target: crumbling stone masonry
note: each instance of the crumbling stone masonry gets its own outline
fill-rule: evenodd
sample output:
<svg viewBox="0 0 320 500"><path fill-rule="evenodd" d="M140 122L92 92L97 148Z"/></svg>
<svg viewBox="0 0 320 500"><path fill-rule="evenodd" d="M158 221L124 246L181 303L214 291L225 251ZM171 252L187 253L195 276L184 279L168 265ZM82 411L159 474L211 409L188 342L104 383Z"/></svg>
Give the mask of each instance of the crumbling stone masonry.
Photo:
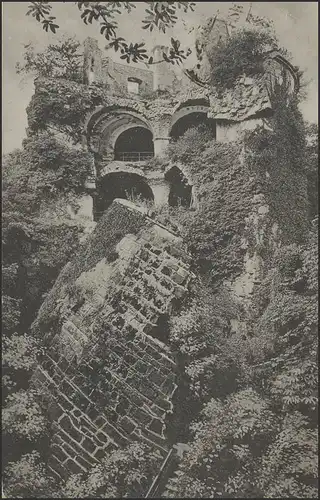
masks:
<svg viewBox="0 0 320 500"><path fill-rule="evenodd" d="M178 369L168 341L168 317L187 295L191 278L190 261L181 238L149 217L146 211L119 197L135 199L133 195L158 206L179 205L196 208L201 202L195 179L175 164L165 165L166 146L193 123L193 118L212 125L212 141L219 143L241 141L245 132L264 124L264 117L273 115L269 86L285 73L291 82L291 93L298 85L296 70L277 53L267 54L264 75L248 78L244 75L235 82L234 88L221 92L214 88L197 85L182 73L175 74L167 64L157 64L146 70L113 62L110 57L104 57L95 40L87 39L84 44L82 83L67 80L37 79L29 114L29 128L32 133L49 126L66 141L70 139L89 156L90 170L80 210L70 215L87 220L88 235L97 220L95 229L82 244L78 254L61 274L40 310L34 328L45 340L47 346L32 380L42 394L52 421L52 430L49 463L52 473L61 478L86 471L113 450L137 440L148 443L158 451L160 458L166 456L175 438L167 438L166 425L173 410L173 395L177 391ZM260 193L253 192L251 215L247 215L241 249L244 253L243 272L235 281L226 283L232 294L250 309L254 287L261 277L262 262L256 249L269 238L271 246L278 245L279 231L271 219L271 203ZM209 32L218 41L224 25L211 19L197 41L196 48L199 59ZM215 182L231 182L233 173L226 163L226 176L222 168L215 173ZM148 138L137 151L132 145L137 129ZM202 53L199 75L205 79L211 67ZM216 234L221 239L225 230L225 220L222 216ZM165 47L155 47L154 57L158 62ZM236 187L232 199L244 197L242 193ZM234 330L242 331L240 321L234 320ZM188 198L181 195L186 179ZM224 198L217 186L217 199ZM239 166L246 166L239 155ZM127 185L136 189L127 193ZM243 207L236 199L235 208Z"/></svg>
<svg viewBox="0 0 320 500"><path fill-rule="evenodd" d="M67 477L72 473L85 472L111 450L125 446L134 440L141 440L155 447L161 456L165 456L169 448L166 436L166 415L173 410L171 399L176 389L176 365L170 349L166 344L165 319L172 309L188 292L188 287L192 274L189 267L190 259L183 250L181 239L149 218L130 202L115 200L121 210L135 213L145 221L138 234L128 234L118 242L113 262L102 259L96 266L77 277L75 284L78 292L74 298L71 293L60 296L58 302L61 320L61 326L56 333L34 376L34 383L41 389L52 419L52 429L51 454L49 462L52 472L59 477Z"/></svg>

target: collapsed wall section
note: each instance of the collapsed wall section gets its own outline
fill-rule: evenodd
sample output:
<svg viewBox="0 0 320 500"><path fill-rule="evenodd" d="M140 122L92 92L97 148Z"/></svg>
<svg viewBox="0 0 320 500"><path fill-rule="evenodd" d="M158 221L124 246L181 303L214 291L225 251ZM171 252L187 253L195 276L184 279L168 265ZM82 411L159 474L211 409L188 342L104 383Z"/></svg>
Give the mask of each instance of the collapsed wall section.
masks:
<svg viewBox="0 0 320 500"><path fill-rule="evenodd" d="M49 464L53 473L60 477L67 477L72 473L85 472L112 450L125 446L136 440L146 442L157 451L160 457L166 454L169 446L165 431L166 416L172 411L172 397L177 388L175 360L166 342L165 321L174 306L186 296L191 277L189 256L183 251L181 239L136 210L133 205L122 200L116 200L103 218L114 218L114 232L117 226L117 217L134 219L133 233L118 233L113 251L99 252L89 265L80 266L81 252L72 265L73 273L69 269L68 282L54 290L47 300L54 302L51 307L59 317L59 326L51 335L50 344L40 362L34 377L34 382L41 391L52 421L52 438ZM86 245L92 248L82 252L82 262L88 261L88 255L95 252L94 243L96 235L94 233ZM108 233L102 242L108 246ZM103 219L96 232L101 231Z"/></svg>

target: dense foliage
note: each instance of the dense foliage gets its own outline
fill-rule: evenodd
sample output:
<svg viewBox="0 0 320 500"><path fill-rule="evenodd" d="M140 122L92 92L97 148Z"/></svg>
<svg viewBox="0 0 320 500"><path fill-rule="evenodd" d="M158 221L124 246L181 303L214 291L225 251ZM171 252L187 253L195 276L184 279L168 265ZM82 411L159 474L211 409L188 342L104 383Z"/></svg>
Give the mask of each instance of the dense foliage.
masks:
<svg viewBox="0 0 320 500"><path fill-rule="evenodd" d="M59 143L51 134L41 134L25 140L24 149L15 151L3 159L3 236L4 295L3 300L5 329L10 334L17 330L24 334L24 328L28 328L42 296L51 286L60 270L77 245L80 232L77 224L69 219L65 214L59 217L59 205L64 204L77 205L77 195L82 194L89 169L88 155ZM52 209L48 218L44 214L51 203Z"/></svg>
<svg viewBox="0 0 320 500"><path fill-rule="evenodd" d="M165 215L179 227L190 249L197 278L181 311L170 316L169 343L176 357L186 389L175 403L177 410L168 424L177 425L181 439L188 441L190 447L169 479L164 497L276 498L280 497L313 498L317 496L317 456L316 444L317 406L317 233L313 220L317 212L316 169L316 131L304 124L295 98L288 99L282 88L273 88L272 95L275 111L268 124L247 135L242 142L216 143L205 127L192 129L170 146L163 164L176 163L193 180L197 198L197 209L169 209ZM51 117L73 130L78 139L80 118L87 103L84 95L79 107L80 85L77 95L65 94L55 101L44 94L40 106L34 99L30 107L30 134L22 148L5 157L3 173L3 324L4 330L3 353L3 422L5 457L4 492L7 497L142 497L163 461L145 445L134 443L129 448L112 452L84 476L75 475L57 485L46 466L50 427L37 391L29 382L39 355L45 349L47 339L59 329L57 302L62 289L77 296L75 279L105 257L110 263L116 256L116 245L127 233L136 234L145 224L144 216L131 218L119 205L112 205L102 219L88 245L78 247L83 228L66 216L64 207L77 204L78 195L83 194L91 159L82 151L72 148L44 129ZM266 35L243 33L232 38L216 55L212 82L227 87L241 74L254 74L261 70L262 53L273 40ZM256 254L263 258L264 265L261 283L255 283L252 308L248 310L231 294L228 286L243 270L245 256ZM148 2L150 10L147 28L164 26L186 2ZM116 47L115 25L107 26L101 3L78 2L83 21L90 22L102 19L104 36ZM263 229L265 238L257 243L251 220L252 200L263 194L268 210ZM48 2L34 2L30 12L47 29L56 30ZM56 71L56 61L50 48L45 60L32 55L23 71L35 70ZM139 58L144 52L121 41L124 59ZM112 8L130 10L129 2L110 2ZM282 246L278 245L273 232L275 223L281 231ZM31 330L31 325L43 299L49 293ZM72 256L72 264L61 270Z"/></svg>
<svg viewBox="0 0 320 500"><path fill-rule="evenodd" d="M31 137L25 140L23 149L14 151L5 157L3 163L3 240L4 274L3 278L5 322L7 331L11 333L18 327L20 321L26 329L30 323L28 314L32 315L35 307L38 308L41 297L50 287L61 268L76 247L81 231L77 223L72 221L66 212L66 206L77 207L78 196L85 192L85 184L90 168L90 156L86 153L72 148L65 143L58 140L50 133L43 133Z"/></svg>
<svg viewBox="0 0 320 500"><path fill-rule="evenodd" d="M14 151L3 158L3 213L2 224L3 276L3 295L2 299L3 311L3 385L2 398L4 407L2 416L4 457L4 465L11 460L18 460L22 451L41 450L48 436L47 429L48 419L43 416L41 402L36 392L28 386L38 356L42 349L42 344L28 330L43 299L52 286L59 273L79 244L79 240L83 234L83 226L71 218L67 210L68 205L76 210L80 194L84 193L84 187L90 164L88 155L55 138L51 133L40 133L25 140L22 149ZM34 465L33 459L24 458L33 471Z"/></svg>
<svg viewBox="0 0 320 500"><path fill-rule="evenodd" d="M51 128L67 135L75 144L80 143L83 132L83 124L87 112L94 106L102 104L102 99L101 95L92 95L87 86L78 83L63 79L59 80L52 79L52 85L49 92L41 80L35 81L36 91L32 97L27 109L28 121L28 131L30 135L41 133ZM45 83L48 84L48 79Z"/></svg>
<svg viewBox="0 0 320 500"><path fill-rule="evenodd" d="M194 297L179 315L171 318L171 341L178 351L191 391L189 407L194 408L189 438L190 449L169 481L164 496L176 497L315 498L317 494L317 343L317 227L310 221L314 217L316 193L311 177L315 178L315 127L306 126L299 113L296 98L288 99L282 88L274 88L272 97L276 102L275 112L268 125L246 135L242 152L247 155L240 165L241 178L237 179L237 166L232 169L231 154L236 144L212 144L199 129L190 130L169 148L169 157L182 165L195 181L198 198L198 210L192 213L178 212L175 217L186 237L202 282L193 292ZM238 275L242 261L241 244L237 239L248 213L240 211L239 200L245 204L242 210L248 210L252 198L258 194L268 203L268 209L264 227L260 228L267 236L258 243L248 232L248 244L242 249L252 255L254 249L264 258L264 278L255 286L252 313L245 312L218 279ZM271 223L277 222L281 230L283 246L277 247ZM219 240L217 230L220 224L224 227ZM199 403L204 407L197 417ZM239 161L239 149L234 157Z"/></svg>
<svg viewBox="0 0 320 500"><path fill-rule="evenodd" d="M167 495L173 497L216 497L275 498L284 497L317 498L317 289L316 285L317 261L316 232L312 231L305 245L283 247L276 255L269 271L260 287L260 293L264 293L268 302L256 320L252 320L252 336L248 337L230 333L221 338L220 328L212 317L213 308L202 307L197 316L187 311L174 320L173 335L181 337L181 349L188 352L187 372L194 391L202 396L201 401L207 401L201 414L191 427L190 450L181 463L174 477L169 481ZM234 371L233 385L229 383L226 374L230 376L232 372L222 365L229 360ZM207 295L197 292L197 301L201 301Z"/></svg>
<svg viewBox="0 0 320 500"><path fill-rule="evenodd" d="M60 39L56 44L49 44L45 50L40 52L35 52L35 47L31 44L25 45L24 60L24 64L16 63L16 69L18 74L31 74L35 76L58 78L67 78L76 81L82 81L83 77L82 72L82 62L83 56L79 49L81 44L73 38Z"/></svg>
<svg viewBox="0 0 320 500"><path fill-rule="evenodd" d="M266 53L277 47L277 43L273 36L266 32L244 29L233 34L225 40L221 40L217 46L207 45L206 52L210 65L210 84L220 90L231 88L239 77L243 75L248 76L259 75L263 74L264 69L263 64Z"/></svg>
<svg viewBox="0 0 320 500"><path fill-rule="evenodd" d="M90 471L87 477L83 477L80 475L72 475L61 487L61 498L81 498L85 497L96 498L142 498L144 495L148 486L161 466L161 455L154 452L145 444L134 443L126 448L112 452Z"/></svg>
<svg viewBox="0 0 320 500"><path fill-rule="evenodd" d="M224 280L236 276L242 267L244 250L241 245L241 230L245 225L245 218L249 216L251 200L255 189L255 179L239 160L243 145L241 141L228 143L217 143L210 137L210 131L205 132L202 126L190 130L168 149L169 160L182 162L187 174L194 180L197 204L197 210L178 214L178 221L181 225L181 229L193 258L193 266L196 271L206 275L209 280L217 286Z"/></svg>
<svg viewBox="0 0 320 500"><path fill-rule="evenodd" d="M49 498L52 494L55 482L48 472L49 472L46 466L41 459L39 452L33 450L31 453L23 454L19 460L14 462L9 463L4 473L4 487L3 492L7 498Z"/></svg>
<svg viewBox="0 0 320 500"><path fill-rule="evenodd" d="M264 193L270 209L269 216L281 226L283 242L299 241L303 241L308 229L308 207L311 201L308 197L308 177L305 172L310 169L309 163L312 157L308 155L306 137L306 126L299 108L299 101L296 95L287 97L285 81L283 85L275 85L270 94L272 104L274 108L273 116L266 121L266 125L256 129L254 133L248 134L245 140L246 149L250 152L248 163L257 176L259 185L266 185ZM264 181L268 172L268 182Z"/></svg>

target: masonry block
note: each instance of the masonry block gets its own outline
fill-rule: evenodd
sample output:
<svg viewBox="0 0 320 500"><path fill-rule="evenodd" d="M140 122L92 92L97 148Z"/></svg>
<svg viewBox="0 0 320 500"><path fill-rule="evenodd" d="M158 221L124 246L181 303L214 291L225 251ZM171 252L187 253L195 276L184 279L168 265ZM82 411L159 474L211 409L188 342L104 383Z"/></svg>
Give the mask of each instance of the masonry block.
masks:
<svg viewBox="0 0 320 500"><path fill-rule="evenodd" d="M126 416L125 416L119 422L121 426L127 433L131 434L136 427L138 425L130 419Z"/></svg>
<svg viewBox="0 0 320 500"><path fill-rule="evenodd" d="M52 454L49 459L49 466L55 471L63 478L67 478L69 476L69 472L68 470L54 454Z"/></svg>
<svg viewBox="0 0 320 500"><path fill-rule="evenodd" d="M95 451L96 447L96 446L93 441L87 438L82 442L82 446L88 453L92 454Z"/></svg>
<svg viewBox="0 0 320 500"><path fill-rule="evenodd" d="M149 425L147 427L149 430L161 436L163 432L164 424L161 420L157 419L153 419Z"/></svg>
<svg viewBox="0 0 320 500"><path fill-rule="evenodd" d="M83 473L83 469L73 460L72 459L68 459L65 463L64 465L66 469L72 473L70 474L76 474Z"/></svg>
<svg viewBox="0 0 320 500"><path fill-rule="evenodd" d="M71 310L69 318L64 316L64 333L56 336L55 343L61 343L61 336L69 335L57 367L47 358L44 363L46 368L55 381L55 385L48 383L45 374L39 370L38 381L47 387L56 400L56 405L59 411L54 418L60 418L59 425L56 425L52 445L52 468L63 477L89 469L90 465L102 460L111 450L124 447L134 440L146 441L165 454L167 447L164 433L166 413L172 411L172 405L169 399L175 387L175 363L171 356L169 348L153 337L160 315L170 310L170 304L180 292L183 296L187 291L181 286L189 277L188 267L171 254L170 242L174 237L163 229L154 231L154 223L150 221L141 226L145 235L135 237L135 244L138 251L132 258L119 256L108 270L110 276L103 285L103 292L99 304L94 302L94 297L101 292L101 280L91 280L91 289L80 309L75 315ZM126 208L122 208L124 220L136 217ZM77 342L79 347L77 358L68 363ZM90 269L86 269L79 282L85 284L86 273L94 272L95 265ZM88 331L87 321L90 315L96 326ZM84 338L86 343L85 348L80 347ZM105 264L100 262L101 270ZM104 311L109 311L107 318Z"/></svg>

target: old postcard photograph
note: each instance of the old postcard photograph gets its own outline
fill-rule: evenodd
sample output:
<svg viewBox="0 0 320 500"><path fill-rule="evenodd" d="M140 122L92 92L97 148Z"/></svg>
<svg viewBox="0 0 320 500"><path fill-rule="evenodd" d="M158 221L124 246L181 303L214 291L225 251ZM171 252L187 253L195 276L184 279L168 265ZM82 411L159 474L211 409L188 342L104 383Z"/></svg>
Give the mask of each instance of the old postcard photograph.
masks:
<svg viewBox="0 0 320 500"><path fill-rule="evenodd" d="M28 2L2 2L2 131L2 498L318 498L318 4L314 2Z"/></svg>

